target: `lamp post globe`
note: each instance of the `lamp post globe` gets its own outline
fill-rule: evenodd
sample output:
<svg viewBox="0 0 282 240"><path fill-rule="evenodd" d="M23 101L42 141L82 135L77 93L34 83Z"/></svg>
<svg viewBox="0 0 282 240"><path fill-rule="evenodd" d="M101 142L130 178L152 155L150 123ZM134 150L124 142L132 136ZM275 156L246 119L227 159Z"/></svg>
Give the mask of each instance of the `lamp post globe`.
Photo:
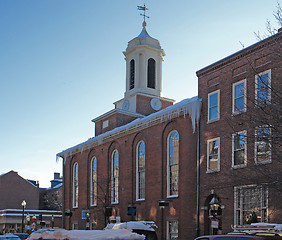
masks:
<svg viewBox="0 0 282 240"><path fill-rule="evenodd" d="M22 234L24 231L24 211L26 206L26 202L24 199L21 204L22 208L22 230L21 228L22 232L21 230Z"/></svg>

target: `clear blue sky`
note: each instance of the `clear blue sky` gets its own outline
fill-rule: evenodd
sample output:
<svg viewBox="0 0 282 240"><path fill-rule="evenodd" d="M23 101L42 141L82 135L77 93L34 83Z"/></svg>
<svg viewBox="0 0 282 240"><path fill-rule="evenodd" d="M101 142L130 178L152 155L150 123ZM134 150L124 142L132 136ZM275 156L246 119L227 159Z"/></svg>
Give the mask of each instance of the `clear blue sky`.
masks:
<svg viewBox="0 0 282 240"><path fill-rule="evenodd" d="M61 162L56 162L56 154L89 138L94 135L92 119L114 108L113 102L123 98L125 90L125 62L122 52L126 49L127 43L141 32L142 18L137 10L137 5L143 5L144 1L132 0L0 0L0 108L1 112L0 137L0 174L13 170L18 172L22 177L39 181L41 187L49 187L55 171L61 172ZM158 39L166 53L163 65L163 96L179 101L197 95L197 82L196 71L243 48L240 42L247 46L256 42L254 32L265 32L265 23L268 18L277 29L273 13L277 5L277 0L163 0L145 1L148 8L147 32L153 37Z"/></svg>

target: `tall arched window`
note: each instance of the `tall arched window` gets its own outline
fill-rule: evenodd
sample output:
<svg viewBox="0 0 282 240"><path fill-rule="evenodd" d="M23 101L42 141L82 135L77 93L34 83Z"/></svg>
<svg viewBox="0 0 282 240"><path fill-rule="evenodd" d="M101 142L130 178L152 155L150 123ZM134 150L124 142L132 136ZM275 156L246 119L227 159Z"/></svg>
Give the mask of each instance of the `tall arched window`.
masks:
<svg viewBox="0 0 282 240"><path fill-rule="evenodd" d="M155 66L156 64L154 59L150 58L148 61L148 65L147 78L147 86L148 88L152 88L155 89Z"/></svg>
<svg viewBox="0 0 282 240"><path fill-rule="evenodd" d="M112 154L112 158L111 179L111 202L114 203L118 203L118 198L119 180L119 154L117 150L114 150Z"/></svg>
<svg viewBox="0 0 282 240"><path fill-rule="evenodd" d="M91 161L91 171L90 190L90 203L93 207L93 205L97 205L97 158L95 157L93 157Z"/></svg>
<svg viewBox="0 0 282 240"><path fill-rule="evenodd" d="M135 80L135 61L133 58L130 62L130 84L129 88L132 89L134 88Z"/></svg>
<svg viewBox="0 0 282 240"><path fill-rule="evenodd" d="M78 163L75 163L73 166L73 207L78 207L78 189L79 191L78 186Z"/></svg>
<svg viewBox="0 0 282 240"><path fill-rule="evenodd" d="M179 170L179 135L177 131L173 131L169 134L168 138L168 142L167 165L167 195L170 196L177 196L178 194L178 190Z"/></svg>
<svg viewBox="0 0 282 240"><path fill-rule="evenodd" d="M144 141L140 141L137 146L136 163L136 199L138 200L145 199L145 145Z"/></svg>

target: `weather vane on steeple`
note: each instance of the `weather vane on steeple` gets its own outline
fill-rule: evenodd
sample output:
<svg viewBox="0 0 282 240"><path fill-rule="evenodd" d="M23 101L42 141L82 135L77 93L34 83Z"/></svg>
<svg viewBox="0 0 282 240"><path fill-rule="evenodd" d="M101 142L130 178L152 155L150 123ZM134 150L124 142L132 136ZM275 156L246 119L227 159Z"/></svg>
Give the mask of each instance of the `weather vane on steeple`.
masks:
<svg viewBox="0 0 282 240"><path fill-rule="evenodd" d="M146 26L146 22L145 19L150 17L146 15L146 10L148 10L148 7L147 9L144 3L144 6L137 6L137 10L145 11L144 12L139 14L144 17L143 26L144 28Z"/></svg>

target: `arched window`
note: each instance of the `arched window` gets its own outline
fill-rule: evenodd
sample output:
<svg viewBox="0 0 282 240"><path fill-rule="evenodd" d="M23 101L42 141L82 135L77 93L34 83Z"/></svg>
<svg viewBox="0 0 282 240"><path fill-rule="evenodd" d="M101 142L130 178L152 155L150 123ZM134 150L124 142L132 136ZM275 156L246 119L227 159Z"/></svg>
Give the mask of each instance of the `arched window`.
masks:
<svg viewBox="0 0 282 240"><path fill-rule="evenodd" d="M130 62L130 84L129 88L132 89L134 88L135 80L135 61L133 58Z"/></svg>
<svg viewBox="0 0 282 240"><path fill-rule="evenodd" d="M111 178L111 202L114 203L118 203L118 198L119 180L119 154L117 150L114 150L112 154Z"/></svg>
<svg viewBox="0 0 282 240"><path fill-rule="evenodd" d="M79 191L78 186L78 163L75 163L73 166L73 207L78 207L78 189Z"/></svg>
<svg viewBox="0 0 282 240"><path fill-rule="evenodd" d="M147 86L148 88L152 88L155 89L155 66L156 64L154 59L150 58L148 61L148 65L147 78Z"/></svg>
<svg viewBox="0 0 282 240"><path fill-rule="evenodd" d="M91 161L91 170L90 177L91 175L90 186L90 203L93 207L93 205L97 205L97 158L95 157L93 157Z"/></svg>
<svg viewBox="0 0 282 240"><path fill-rule="evenodd" d="M136 199L138 200L145 199L145 145L144 141L140 141L137 146L136 163Z"/></svg>
<svg viewBox="0 0 282 240"><path fill-rule="evenodd" d="M178 189L179 169L179 135L177 131L173 131L169 134L168 138L168 142L167 165L167 195L170 196L177 196L178 194Z"/></svg>

